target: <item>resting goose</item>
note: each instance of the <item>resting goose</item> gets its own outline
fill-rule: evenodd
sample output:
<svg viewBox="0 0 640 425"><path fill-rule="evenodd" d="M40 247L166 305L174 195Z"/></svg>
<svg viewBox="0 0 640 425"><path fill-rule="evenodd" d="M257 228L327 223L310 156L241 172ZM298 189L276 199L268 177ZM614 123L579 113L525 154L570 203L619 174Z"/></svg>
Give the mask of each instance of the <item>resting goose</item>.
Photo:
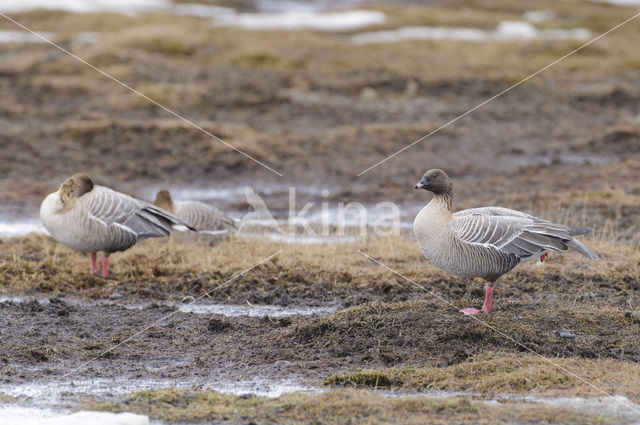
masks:
<svg viewBox="0 0 640 425"><path fill-rule="evenodd" d="M108 275L108 255L113 252L127 250L139 240L146 238L168 236L172 228L183 226L194 230L183 221L153 205L105 187L97 185L85 174L76 174L62 182L58 191L50 194L43 200L40 209L40 217L44 226L55 240L77 251L91 254L91 275L96 272L96 260L98 250L103 252L101 273L104 278Z"/></svg>
<svg viewBox="0 0 640 425"><path fill-rule="evenodd" d="M189 224L201 233L219 235L227 234L232 230L237 228L236 222L219 209L199 201L174 201L169 191L165 190L161 190L157 194L154 205L174 215Z"/></svg>
<svg viewBox="0 0 640 425"><path fill-rule="evenodd" d="M413 188L431 191L435 196L416 216L413 227L421 252L429 262L447 272L464 277L480 277L486 281L484 306L479 310L474 308L466 308L460 311L467 315L490 311L493 288L491 284L520 263L539 258L543 261L549 250L558 251L572 248L588 258L594 259L598 256L584 245L575 239L576 235L590 233L591 229L583 227L571 227L554 223L517 211L499 207L475 208L452 213L453 187L451 180L443 170L435 169L426 172L422 178Z"/></svg>

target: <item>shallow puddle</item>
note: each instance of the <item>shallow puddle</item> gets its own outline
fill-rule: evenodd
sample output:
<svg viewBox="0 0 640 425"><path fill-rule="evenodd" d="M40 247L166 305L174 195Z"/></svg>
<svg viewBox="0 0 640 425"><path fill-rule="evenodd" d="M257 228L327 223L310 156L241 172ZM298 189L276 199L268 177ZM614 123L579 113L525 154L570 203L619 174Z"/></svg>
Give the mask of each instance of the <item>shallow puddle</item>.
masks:
<svg viewBox="0 0 640 425"><path fill-rule="evenodd" d="M210 314L218 314L229 317L245 316L254 317L266 317L277 318L291 316L324 315L328 315L334 313L339 308L336 306L324 306L320 307L298 306L292 306L284 307L272 305L242 305L220 304L198 303L193 303L180 306L176 305L181 311L187 313Z"/></svg>
<svg viewBox="0 0 640 425"><path fill-rule="evenodd" d="M87 301L83 299L67 297L61 299L66 303L75 306L81 306L110 305L139 310L156 306L172 307L184 313L209 314L216 314L228 317L237 317L241 316L279 318L291 316L307 316L312 315L327 316L339 310L339 305L309 306L288 306L240 304L232 304L197 302L173 303L169 302L155 303L120 303L113 300ZM0 296L0 303L8 302L15 303L25 303L36 301L43 304L51 303L49 298L25 297L12 297Z"/></svg>

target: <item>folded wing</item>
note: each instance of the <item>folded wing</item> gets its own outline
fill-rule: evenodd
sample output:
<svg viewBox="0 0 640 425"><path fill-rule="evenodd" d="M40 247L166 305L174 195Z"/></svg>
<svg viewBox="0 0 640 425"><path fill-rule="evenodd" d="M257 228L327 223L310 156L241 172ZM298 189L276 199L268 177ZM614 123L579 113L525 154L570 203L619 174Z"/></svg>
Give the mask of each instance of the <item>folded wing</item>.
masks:
<svg viewBox="0 0 640 425"><path fill-rule="evenodd" d="M168 236L171 230L183 226L187 228L191 228L187 223L153 205L126 195L101 186L95 186L91 192L79 198L82 209L94 219L103 222L108 226L115 226L135 234L138 239L153 237L159 237Z"/></svg>
<svg viewBox="0 0 640 425"><path fill-rule="evenodd" d="M484 246L488 249L495 249L506 254L513 254L523 261L535 258L542 253L548 250L564 250L572 248L589 258L597 258L596 254L572 237L575 235L590 232L590 230L582 227L571 227L557 224L520 212L498 207L487 207L465 210L454 214L451 223L451 229L462 243Z"/></svg>

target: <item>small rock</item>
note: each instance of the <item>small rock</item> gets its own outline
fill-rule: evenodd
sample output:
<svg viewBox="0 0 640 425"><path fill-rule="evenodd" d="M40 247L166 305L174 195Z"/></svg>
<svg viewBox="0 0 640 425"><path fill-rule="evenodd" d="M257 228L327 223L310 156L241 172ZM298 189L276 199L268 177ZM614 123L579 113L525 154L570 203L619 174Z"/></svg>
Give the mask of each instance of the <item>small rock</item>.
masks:
<svg viewBox="0 0 640 425"><path fill-rule="evenodd" d="M624 347L613 347L615 348L611 348L608 350L612 355L620 357L624 355Z"/></svg>
<svg viewBox="0 0 640 425"><path fill-rule="evenodd" d="M230 328L232 326L229 322L215 318L211 318L208 323L208 330L212 332L223 332Z"/></svg>
<svg viewBox="0 0 640 425"><path fill-rule="evenodd" d="M119 299L123 297L123 294L120 292L115 292L117 293L110 294L108 298L112 300L114 300Z"/></svg>
<svg viewBox="0 0 640 425"><path fill-rule="evenodd" d="M278 320L279 327L286 327L290 325L291 325L292 322L290 318L288 317L283 317Z"/></svg>
<svg viewBox="0 0 640 425"><path fill-rule="evenodd" d="M638 324L640 324L640 314L636 313L629 312L625 312L625 317Z"/></svg>
<svg viewBox="0 0 640 425"><path fill-rule="evenodd" d="M565 329L561 329L558 333L561 338L569 339L573 339L577 336L569 330Z"/></svg>

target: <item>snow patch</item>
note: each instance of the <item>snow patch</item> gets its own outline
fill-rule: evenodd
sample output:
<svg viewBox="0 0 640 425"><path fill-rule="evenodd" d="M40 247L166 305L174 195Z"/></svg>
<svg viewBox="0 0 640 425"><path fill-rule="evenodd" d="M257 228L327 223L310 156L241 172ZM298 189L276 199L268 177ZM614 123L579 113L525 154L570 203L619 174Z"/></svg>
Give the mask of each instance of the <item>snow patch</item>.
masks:
<svg viewBox="0 0 640 425"><path fill-rule="evenodd" d="M216 24L222 26L232 26L244 28L250 30L272 30L279 29L290 30L311 29L321 31L345 31L386 22L386 15L380 11L366 10L352 10L341 12L328 12L324 13L310 12L258 13L239 13L228 15L222 15L215 19Z"/></svg>
<svg viewBox="0 0 640 425"><path fill-rule="evenodd" d="M127 412L123 413L117 413L90 411L80 411L73 413L62 413L47 409L25 408L15 407L0 408L0 425L13 425L17 424L26 425L84 425L88 424L95 425L149 425L149 419L147 416L135 414Z"/></svg>
<svg viewBox="0 0 640 425"><path fill-rule="evenodd" d="M29 32L24 31L0 30L0 43L41 43L45 42L43 39ZM51 33L41 33L42 36L46 38L51 38Z"/></svg>
<svg viewBox="0 0 640 425"><path fill-rule="evenodd" d="M171 4L170 0L57 0L53 1L49 0L21 0L19 1L8 1L0 2L0 10L3 12L20 12L38 9L56 10L60 10L78 13L85 13L108 12L127 14L133 14L141 12L169 8Z"/></svg>
<svg viewBox="0 0 640 425"><path fill-rule="evenodd" d="M46 230L39 219L24 219L26 220L14 221L0 221L0 237L13 237L26 235L33 232L48 234Z"/></svg>
<svg viewBox="0 0 640 425"><path fill-rule="evenodd" d="M539 30L528 22L520 21L504 21L499 23L495 30L489 31L471 28L437 27L405 27L393 30L388 30L359 33L351 37L351 41L356 44L395 42L407 40L447 40L477 42L488 42L493 41L498 42L525 41L539 39L557 40L562 39L577 39L581 40L588 39L591 35L590 31L584 28L551 30Z"/></svg>

